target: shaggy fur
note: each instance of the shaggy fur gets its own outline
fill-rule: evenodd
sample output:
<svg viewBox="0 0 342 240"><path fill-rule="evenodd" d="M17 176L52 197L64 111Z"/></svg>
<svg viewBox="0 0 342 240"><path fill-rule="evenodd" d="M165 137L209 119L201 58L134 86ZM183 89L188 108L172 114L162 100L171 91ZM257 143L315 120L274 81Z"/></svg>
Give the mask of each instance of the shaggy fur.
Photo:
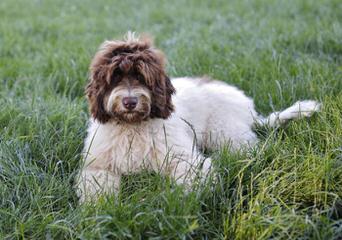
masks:
<svg viewBox="0 0 342 240"><path fill-rule="evenodd" d="M211 159L204 157L201 150L206 149L216 149L223 145L229 145L232 151L245 147L253 146L258 140L252 128L255 123L273 126L304 116L308 117L314 112L319 110L319 104L314 101L302 101L281 112L272 113L268 118L264 118L255 111L253 100L247 96L240 90L223 82L201 78L175 78L171 82L165 72L165 62L163 54L153 46L152 42L147 38L135 38L133 34L129 34L124 41L107 41L103 43L93 60L90 67L90 81L86 89L91 115L87 136L84 148L84 166L81 171L78 186L78 192L82 201L96 197L98 193L117 191L120 183L120 177L124 174L134 173L146 169L159 172L172 177L179 183L191 186L195 178L205 179L211 168Z"/></svg>

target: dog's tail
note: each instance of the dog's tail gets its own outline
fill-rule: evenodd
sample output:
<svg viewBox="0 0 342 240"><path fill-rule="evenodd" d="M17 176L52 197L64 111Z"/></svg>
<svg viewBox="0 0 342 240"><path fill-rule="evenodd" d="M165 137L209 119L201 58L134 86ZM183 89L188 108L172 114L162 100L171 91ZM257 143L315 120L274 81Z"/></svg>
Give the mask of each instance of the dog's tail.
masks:
<svg viewBox="0 0 342 240"><path fill-rule="evenodd" d="M302 101L299 101L294 104L290 107L285 109L285 110L279 112L275 112L271 113L267 118L260 117L256 120L256 124L260 126L264 126L275 127L280 126L291 120L293 120L305 117L309 117L316 112L320 111L321 105L319 102L312 100L306 100Z"/></svg>

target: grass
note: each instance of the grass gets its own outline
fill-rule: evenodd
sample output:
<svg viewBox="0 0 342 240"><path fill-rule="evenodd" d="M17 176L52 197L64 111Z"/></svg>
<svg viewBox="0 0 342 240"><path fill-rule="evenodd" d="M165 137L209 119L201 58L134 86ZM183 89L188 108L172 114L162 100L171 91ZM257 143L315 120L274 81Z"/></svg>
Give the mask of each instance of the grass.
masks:
<svg viewBox="0 0 342 240"><path fill-rule="evenodd" d="M199 1L195 0L159 1L105 1L1 0L0 5L0 239L147 239L342 239L342 3L338 0L299 0L279 1L263 0ZM232 154L226 148L213 153L218 180L185 195L183 189L162 176L144 173L126 177L119 196L102 197L95 206L89 205L79 206L72 186L78 170L88 115L86 101L83 94L89 62L102 40L121 36L128 30L150 33L155 36L156 43L168 56L168 73L172 76L197 75L207 74L211 77L224 80L241 88L255 100L258 111L265 114L285 107L300 99L312 98L321 101L324 106L322 112L310 119L290 123L285 129L277 131L270 129L261 130L261 143L256 149Z"/></svg>

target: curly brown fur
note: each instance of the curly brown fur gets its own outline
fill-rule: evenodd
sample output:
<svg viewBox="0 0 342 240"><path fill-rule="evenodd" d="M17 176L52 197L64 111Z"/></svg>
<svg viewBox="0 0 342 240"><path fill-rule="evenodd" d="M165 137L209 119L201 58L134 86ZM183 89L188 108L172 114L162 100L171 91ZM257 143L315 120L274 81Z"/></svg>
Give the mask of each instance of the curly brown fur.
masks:
<svg viewBox="0 0 342 240"><path fill-rule="evenodd" d="M153 47L152 41L147 37L142 39L128 39L124 41L107 41L103 43L91 62L90 69L90 81L86 88L86 92L92 117L103 123L113 120L118 120L132 122L138 122L147 118L168 118L174 109L172 102L171 95L176 92L164 70L165 64L164 56L162 52ZM127 112L124 108L120 112L120 107L108 109L108 101L110 95L118 87L125 88L129 93L133 89L139 89L145 91L145 99L138 99L142 101L141 109L131 112ZM149 107L145 106L149 97L151 98ZM133 115L127 120L128 114ZM120 104L117 99L116 104Z"/></svg>

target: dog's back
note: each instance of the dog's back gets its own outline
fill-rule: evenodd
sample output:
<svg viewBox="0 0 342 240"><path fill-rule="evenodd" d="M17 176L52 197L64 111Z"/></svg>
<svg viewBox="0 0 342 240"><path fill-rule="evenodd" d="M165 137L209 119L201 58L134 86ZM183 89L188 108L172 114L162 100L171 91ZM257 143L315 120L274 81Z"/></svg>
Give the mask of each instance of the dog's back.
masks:
<svg viewBox="0 0 342 240"><path fill-rule="evenodd" d="M205 148L217 148L224 144L231 144L231 147L236 148L241 147L242 144L254 144L257 139L255 134L252 130L254 119L257 115L254 108L254 104L251 98L247 97L243 92L235 87L220 81L214 80L210 80L206 78L176 78L171 80L176 89L176 93L173 97L173 101L175 105L175 116L182 119L192 126L192 130L195 133L198 144Z"/></svg>

